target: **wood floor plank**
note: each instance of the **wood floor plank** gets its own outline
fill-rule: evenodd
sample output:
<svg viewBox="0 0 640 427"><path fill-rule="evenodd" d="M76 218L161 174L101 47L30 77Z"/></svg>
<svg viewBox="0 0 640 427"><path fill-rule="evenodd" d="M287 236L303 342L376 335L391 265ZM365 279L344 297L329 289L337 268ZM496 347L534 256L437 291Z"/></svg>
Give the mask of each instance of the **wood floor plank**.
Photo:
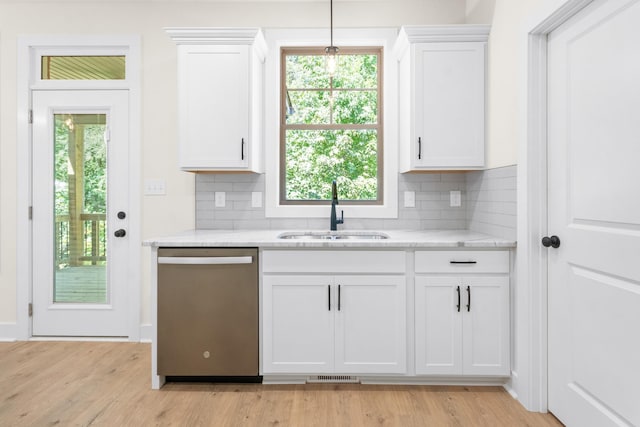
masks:
<svg viewBox="0 0 640 427"><path fill-rule="evenodd" d="M182 426L261 427L266 426L343 427L398 426L406 427L439 426L510 426L553 427L562 425L552 415L528 412L500 387L413 386L341 384L273 385L250 384L170 383L158 391L150 389L150 344L91 342L18 342L0 344L0 426Z"/></svg>

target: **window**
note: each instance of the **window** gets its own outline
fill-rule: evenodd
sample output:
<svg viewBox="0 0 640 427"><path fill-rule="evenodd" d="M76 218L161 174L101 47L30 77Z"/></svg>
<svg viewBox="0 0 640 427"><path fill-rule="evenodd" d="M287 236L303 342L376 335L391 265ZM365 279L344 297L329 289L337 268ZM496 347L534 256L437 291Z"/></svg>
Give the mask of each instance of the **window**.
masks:
<svg viewBox="0 0 640 427"><path fill-rule="evenodd" d="M337 72L333 77L329 76L325 67L324 47L292 48L282 47L281 52L280 168L280 204L326 204L331 198L331 185L333 180L337 180L340 200L346 204L364 204L383 205L382 47L341 47Z"/></svg>
<svg viewBox="0 0 640 427"><path fill-rule="evenodd" d="M124 80L126 64L124 55L105 56L91 56L72 55L68 56L41 56L41 80Z"/></svg>

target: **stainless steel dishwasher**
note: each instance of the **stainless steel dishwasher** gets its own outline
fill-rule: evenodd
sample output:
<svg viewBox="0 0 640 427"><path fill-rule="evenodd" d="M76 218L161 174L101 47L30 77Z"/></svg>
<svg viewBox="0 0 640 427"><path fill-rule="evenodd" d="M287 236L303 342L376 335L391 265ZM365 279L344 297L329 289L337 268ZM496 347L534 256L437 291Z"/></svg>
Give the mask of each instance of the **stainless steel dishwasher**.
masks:
<svg viewBox="0 0 640 427"><path fill-rule="evenodd" d="M259 381L258 295L258 250L253 248L158 248L158 325L157 329L158 363L158 374L170 377L219 377L223 379L233 377L244 377L249 380Z"/></svg>

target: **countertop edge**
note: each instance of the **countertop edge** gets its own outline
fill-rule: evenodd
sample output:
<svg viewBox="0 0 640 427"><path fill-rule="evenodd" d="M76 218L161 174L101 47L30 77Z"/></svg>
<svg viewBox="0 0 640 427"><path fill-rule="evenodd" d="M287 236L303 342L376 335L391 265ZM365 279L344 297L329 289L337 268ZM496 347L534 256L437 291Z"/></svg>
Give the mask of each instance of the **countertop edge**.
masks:
<svg viewBox="0 0 640 427"><path fill-rule="evenodd" d="M388 235L389 239L383 239L313 240L279 239L278 235L292 230L188 230L174 235L145 239L142 244L149 247L257 247L263 249L402 249L430 248L497 249L512 249L517 247L516 241L488 235L467 230L384 230L383 233ZM365 230L352 230L357 233Z"/></svg>

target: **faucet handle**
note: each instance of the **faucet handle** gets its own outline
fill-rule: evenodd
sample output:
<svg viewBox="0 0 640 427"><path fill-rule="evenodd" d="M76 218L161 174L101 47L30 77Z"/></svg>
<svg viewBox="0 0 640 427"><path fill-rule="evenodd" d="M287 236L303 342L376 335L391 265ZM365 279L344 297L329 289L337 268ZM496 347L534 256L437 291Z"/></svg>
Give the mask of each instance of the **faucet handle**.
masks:
<svg viewBox="0 0 640 427"><path fill-rule="evenodd" d="M345 211L341 210L341 215L340 219L337 219L336 222L338 224L344 224L344 212Z"/></svg>

